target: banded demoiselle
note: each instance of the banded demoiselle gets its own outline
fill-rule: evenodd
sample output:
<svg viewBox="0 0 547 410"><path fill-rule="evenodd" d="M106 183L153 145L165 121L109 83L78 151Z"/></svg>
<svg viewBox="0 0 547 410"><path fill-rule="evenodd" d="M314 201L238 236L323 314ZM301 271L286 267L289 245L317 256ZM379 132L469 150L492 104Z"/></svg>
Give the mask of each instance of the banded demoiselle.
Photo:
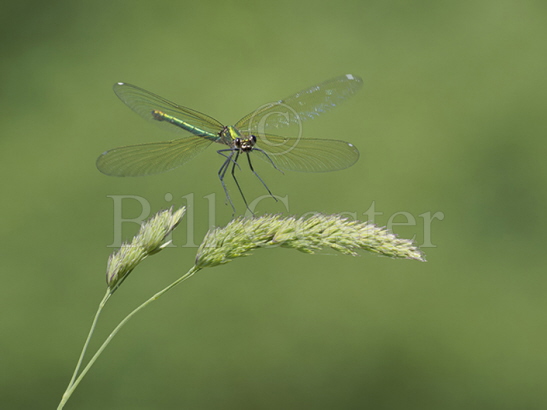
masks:
<svg viewBox="0 0 547 410"><path fill-rule="evenodd" d="M271 164L275 169L308 172L324 172L344 169L354 164L359 159L359 152L353 144L341 140L304 138L297 136L287 137L271 134L272 130L292 125L301 126L302 121L313 118L330 110L357 91L362 86L362 80L356 76L348 74L336 77L302 91L282 100L264 105L244 117L232 126L226 126L213 118L195 110L178 105L143 89L127 83L116 83L113 88L117 96L130 108L142 117L168 129L184 132L181 137L173 140L120 147L109 150L99 156L96 163L98 169L106 175L123 177L132 176L142 176L165 172L179 167L194 157L214 142L228 147L216 151L225 158L218 175L229 203L235 213L235 209L224 180L229 169L246 206L248 205L235 173L239 158L245 153L249 167L275 200L270 190L254 169L250 154L256 151L258 157Z"/></svg>

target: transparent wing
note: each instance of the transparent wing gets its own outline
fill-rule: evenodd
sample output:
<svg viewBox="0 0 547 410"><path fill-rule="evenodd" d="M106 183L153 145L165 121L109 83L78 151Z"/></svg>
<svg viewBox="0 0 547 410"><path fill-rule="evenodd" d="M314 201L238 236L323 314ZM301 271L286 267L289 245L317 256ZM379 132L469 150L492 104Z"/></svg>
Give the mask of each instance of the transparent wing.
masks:
<svg viewBox="0 0 547 410"><path fill-rule="evenodd" d="M135 145L116 148L107 151L100 155L97 160L96 165L99 170L106 175L122 177L135 176L142 176L160 173L168 171L180 166L194 157L213 142L201 137L191 136L187 138L182 138L170 141Z"/></svg>
<svg viewBox="0 0 547 410"><path fill-rule="evenodd" d="M116 83L113 87L114 92L120 99L124 103L143 118L172 131L177 130L184 131L183 129L165 121L157 121L152 114L153 110L157 110L177 118L203 131L202 136L216 137L224 125L213 118L192 109L180 106L159 96L133 85L126 83Z"/></svg>
<svg viewBox="0 0 547 410"><path fill-rule="evenodd" d="M349 73L326 81L322 83L301 91L283 100L263 105L237 122L235 127L244 132L255 135L290 125L299 125L302 121L314 118L330 110L359 90L362 85L362 79Z"/></svg>
<svg viewBox="0 0 547 410"><path fill-rule="evenodd" d="M253 152L257 153L258 157L268 162L273 162L278 169L305 172L323 172L340 170L351 166L359 159L359 152L355 146L347 142L338 140L318 139L303 139L283 137L267 134L258 139Z"/></svg>

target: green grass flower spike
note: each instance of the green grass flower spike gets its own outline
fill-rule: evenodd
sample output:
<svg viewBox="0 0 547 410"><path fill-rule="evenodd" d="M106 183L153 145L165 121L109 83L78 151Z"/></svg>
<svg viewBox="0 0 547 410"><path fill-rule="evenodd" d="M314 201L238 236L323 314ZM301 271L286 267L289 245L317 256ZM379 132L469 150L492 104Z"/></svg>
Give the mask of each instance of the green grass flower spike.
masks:
<svg viewBox="0 0 547 410"><path fill-rule="evenodd" d="M230 222L226 227L210 230L198 250L195 266L202 268L215 266L226 263L238 257L247 255L253 249L276 246L295 249L305 253L314 253L322 249L329 248L344 254L355 256L359 250L369 251L381 255L393 258L413 259L421 261L426 261L420 250L409 240L399 238L385 229L365 222L350 220L337 215L315 214L308 218L282 217L278 215L268 215L250 218L239 218Z"/></svg>
<svg viewBox="0 0 547 410"><path fill-rule="evenodd" d="M107 266L107 288L105 296L100 303L73 375L58 407L62 409L83 378L110 342L123 326L138 312L146 307L174 287L187 279L203 268L225 264L238 257L247 256L253 249L277 247L290 248L306 253L312 254L323 249L331 249L344 254L355 256L360 251L367 251L392 258L410 259L425 261L423 254L411 240L401 239L384 228L365 222L350 220L339 215L315 214L307 218L285 217L278 215L266 215L258 217L243 217L233 220L224 227L211 229L198 249L194 266L172 283L152 296L127 315L115 328L80 372L81 365L100 315L108 300L140 262L164 249L170 242L167 238L179 223L185 212L185 207L175 211L171 208L160 212L142 225L140 230L130 243L123 244L119 250L110 256Z"/></svg>

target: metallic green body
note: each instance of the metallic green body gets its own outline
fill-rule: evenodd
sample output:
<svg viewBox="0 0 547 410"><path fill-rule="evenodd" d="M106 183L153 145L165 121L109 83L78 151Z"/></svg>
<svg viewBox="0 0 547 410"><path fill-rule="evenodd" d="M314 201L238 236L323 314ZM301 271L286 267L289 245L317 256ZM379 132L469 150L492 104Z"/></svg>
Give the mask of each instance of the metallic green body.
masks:
<svg viewBox="0 0 547 410"><path fill-rule="evenodd" d="M193 134L194 135L210 139L214 141L218 139L218 135L208 132L178 118L171 115L165 114L164 112L157 110L153 110L152 115L156 121L165 121L181 128Z"/></svg>

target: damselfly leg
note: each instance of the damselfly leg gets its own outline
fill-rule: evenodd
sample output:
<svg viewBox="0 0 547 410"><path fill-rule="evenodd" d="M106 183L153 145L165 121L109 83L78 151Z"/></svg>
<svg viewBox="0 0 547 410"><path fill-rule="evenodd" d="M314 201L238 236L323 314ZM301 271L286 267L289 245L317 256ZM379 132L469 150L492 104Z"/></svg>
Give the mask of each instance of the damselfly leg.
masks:
<svg viewBox="0 0 547 410"><path fill-rule="evenodd" d="M227 201L230 204L235 214L236 210L224 180L225 176L231 164L231 175L234 180L247 209L252 212L249 207L246 198L235 174L236 166L241 169L238 160L242 149L237 148L219 150L216 152L225 157L226 159L219 170L218 175L225 193ZM254 169L250 156L248 151L245 151L248 160L249 168L262 184L272 198L276 201L278 201L264 181ZM261 150L259 151L264 153L271 162L271 160L266 153ZM273 163L271 164L277 169Z"/></svg>

